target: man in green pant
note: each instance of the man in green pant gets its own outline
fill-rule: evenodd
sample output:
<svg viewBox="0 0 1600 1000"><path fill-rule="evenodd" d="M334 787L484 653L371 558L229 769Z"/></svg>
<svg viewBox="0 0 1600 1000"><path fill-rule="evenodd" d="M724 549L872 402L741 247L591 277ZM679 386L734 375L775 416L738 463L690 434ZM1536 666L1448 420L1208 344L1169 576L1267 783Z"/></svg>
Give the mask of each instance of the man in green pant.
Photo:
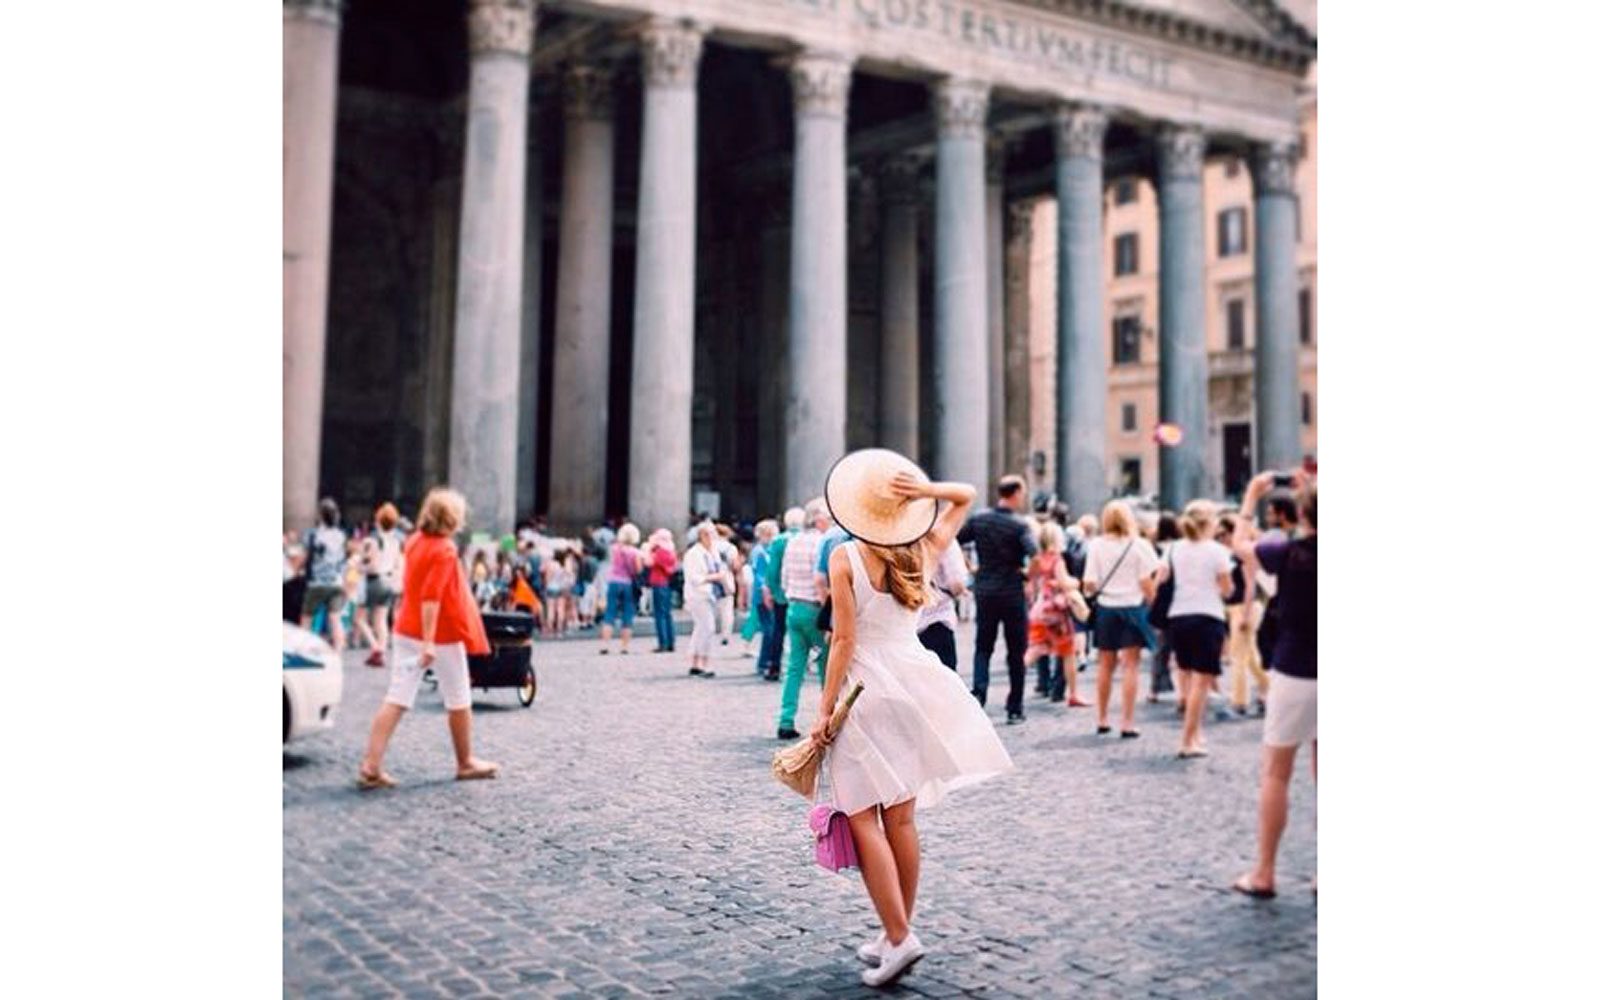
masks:
<svg viewBox="0 0 1600 1000"><path fill-rule="evenodd" d="M781 581L782 560L789 540L800 533L805 525L805 511L798 507L791 507L783 515L783 532L768 544L763 580L758 581L761 590L760 599L771 612L772 628L765 632L759 662L766 680L778 682L786 632L787 600L783 591Z"/></svg>
<svg viewBox="0 0 1600 1000"><path fill-rule="evenodd" d="M819 684L825 681L827 643L815 626L825 591L826 579L815 570L824 532L833 524L824 500L818 498L806 505L807 529L789 538L782 553L780 583L788 605L786 627L790 645L785 668L777 736L781 739L794 739L800 735L794 726L801 688L813 649L818 652L817 672Z"/></svg>

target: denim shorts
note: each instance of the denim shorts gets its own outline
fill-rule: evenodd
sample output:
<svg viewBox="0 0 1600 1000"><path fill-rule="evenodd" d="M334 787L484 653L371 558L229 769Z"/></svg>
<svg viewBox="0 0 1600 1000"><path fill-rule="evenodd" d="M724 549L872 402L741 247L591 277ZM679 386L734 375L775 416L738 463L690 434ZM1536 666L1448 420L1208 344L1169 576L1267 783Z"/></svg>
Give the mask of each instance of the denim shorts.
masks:
<svg viewBox="0 0 1600 1000"><path fill-rule="evenodd" d="M625 628L631 628L636 614L636 608L634 587L631 582L608 581L606 593L606 623L612 625L620 625Z"/></svg>

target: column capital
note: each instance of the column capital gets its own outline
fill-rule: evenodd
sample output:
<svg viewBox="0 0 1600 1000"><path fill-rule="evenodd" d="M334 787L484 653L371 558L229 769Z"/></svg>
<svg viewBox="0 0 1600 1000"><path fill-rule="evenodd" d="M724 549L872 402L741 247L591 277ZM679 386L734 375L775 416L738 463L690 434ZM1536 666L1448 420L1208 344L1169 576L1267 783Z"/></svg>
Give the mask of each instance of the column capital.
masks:
<svg viewBox="0 0 1600 1000"><path fill-rule="evenodd" d="M1182 180L1199 179L1204 157L1206 144L1205 135L1200 128L1191 126L1166 125L1157 132L1158 173L1161 180Z"/></svg>
<svg viewBox="0 0 1600 1000"><path fill-rule="evenodd" d="M916 205L920 199L920 182L923 166L923 158L913 154L904 154L884 160L880 169L881 178L880 187L885 203L895 205Z"/></svg>
<svg viewBox="0 0 1600 1000"><path fill-rule="evenodd" d="M563 108L567 119L598 120L611 120L614 116L614 101L613 70L608 66L585 63L576 63L568 67L563 77Z"/></svg>
<svg viewBox="0 0 1600 1000"><path fill-rule="evenodd" d="M471 55L503 54L526 58L530 55L533 47L534 23L533 0L469 0L468 25L468 48Z"/></svg>
<svg viewBox="0 0 1600 1000"><path fill-rule="evenodd" d="M990 88L986 82L962 78L944 78L934 83L933 90L939 137L944 138L983 138L986 128Z"/></svg>
<svg viewBox="0 0 1600 1000"><path fill-rule="evenodd" d="M1060 105L1053 112L1053 129L1057 159L1079 158L1099 161L1103 159L1104 139L1109 119L1103 109L1089 105Z"/></svg>
<svg viewBox="0 0 1600 1000"><path fill-rule="evenodd" d="M1301 155L1298 145L1293 143L1275 142L1257 144L1252 151L1252 174L1256 195L1273 194L1295 195L1294 168Z"/></svg>
<svg viewBox="0 0 1600 1000"><path fill-rule="evenodd" d="M853 60L842 54L807 50L785 60L792 81L795 117L825 117L844 118L847 112Z"/></svg>
<svg viewBox="0 0 1600 1000"><path fill-rule="evenodd" d="M657 88L693 89L696 85L705 29L701 24L656 16L646 21L638 31L643 75L647 86Z"/></svg>
<svg viewBox="0 0 1600 1000"><path fill-rule="evenodd" d="M283 7L285 17L319 21L336 26L340 23L345 0L284 0Z"/></svg>

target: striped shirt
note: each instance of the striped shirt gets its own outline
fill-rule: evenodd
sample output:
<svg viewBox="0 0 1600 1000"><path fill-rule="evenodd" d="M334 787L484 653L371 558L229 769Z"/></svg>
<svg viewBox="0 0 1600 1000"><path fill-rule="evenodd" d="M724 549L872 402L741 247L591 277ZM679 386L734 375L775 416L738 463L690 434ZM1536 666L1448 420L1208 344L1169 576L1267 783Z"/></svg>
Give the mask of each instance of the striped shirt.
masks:
<svg viewBox="0 0 1600 1000"><path fill-rule="evenodd" d="M806 530L790 538L784 551L781 573L781 580L786 600L821 603L821 594L815 580L815 563L823 537L822 533L815 530Z"/></svg>

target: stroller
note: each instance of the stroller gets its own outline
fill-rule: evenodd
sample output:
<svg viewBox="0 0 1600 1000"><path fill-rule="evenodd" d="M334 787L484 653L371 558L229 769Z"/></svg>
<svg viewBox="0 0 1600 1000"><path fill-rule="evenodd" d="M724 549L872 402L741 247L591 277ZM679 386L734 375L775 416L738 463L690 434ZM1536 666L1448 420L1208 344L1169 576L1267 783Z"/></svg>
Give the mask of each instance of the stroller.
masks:
<svg viewBox="0 0 1600 1000"><path fill-rule="evenodd" d="M534 615L524 612L511 611L507 612L483 612L482 619L492 650L486 654L472 654L468 656L470 686L487 690L491 688L516 688L519 701L524 708L531 706L537 694L537 680L532 658L532 637L534 629ZM425 676L436 690L438 682L430 670Z"/></svg>

